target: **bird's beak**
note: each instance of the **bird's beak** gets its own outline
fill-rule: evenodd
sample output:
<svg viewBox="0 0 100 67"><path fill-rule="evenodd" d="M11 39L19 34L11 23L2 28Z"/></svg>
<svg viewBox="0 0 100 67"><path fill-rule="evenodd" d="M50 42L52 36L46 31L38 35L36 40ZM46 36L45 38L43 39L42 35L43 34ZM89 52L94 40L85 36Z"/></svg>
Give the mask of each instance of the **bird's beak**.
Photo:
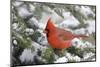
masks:
<svg viewBox="0 0 100 67"><path fill-rule="evenodd" d="M42 32L46 34L48 32L45 30Z"/></svg>

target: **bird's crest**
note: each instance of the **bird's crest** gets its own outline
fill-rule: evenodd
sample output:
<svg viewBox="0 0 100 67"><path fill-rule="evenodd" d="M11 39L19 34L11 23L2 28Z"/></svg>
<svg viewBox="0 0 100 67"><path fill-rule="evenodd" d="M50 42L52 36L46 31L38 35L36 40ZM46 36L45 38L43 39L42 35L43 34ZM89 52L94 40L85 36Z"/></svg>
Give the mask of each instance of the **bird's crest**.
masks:
<svg viewBox="0 0 100 67"><path fill-rule="evenodd" d="M47 24L45 30L48 30L46 29L51 30L55 29L55 27L52 21L51 22L51 18L49 18L47 22Z"/></svg>

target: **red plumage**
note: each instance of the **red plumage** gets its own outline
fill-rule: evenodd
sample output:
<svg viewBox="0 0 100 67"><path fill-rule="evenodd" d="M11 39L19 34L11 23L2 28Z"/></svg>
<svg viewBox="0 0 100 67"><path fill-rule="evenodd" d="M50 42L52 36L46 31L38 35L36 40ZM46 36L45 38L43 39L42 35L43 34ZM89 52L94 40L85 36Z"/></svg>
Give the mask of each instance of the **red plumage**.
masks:
<svg viewBox="0 0 100 67"><path fill-rule="evenodd" d="M66 30L55 27L52 21L50 20L52 19L49 19L46 26L45 30L47 37L48 42L52 48L61 49L67 48L71 47L71 42L73 38L78 37L76 38L82 37L86 37L88 36L80 35L75 35L70 32L71 31L66 31Z"/></svg>

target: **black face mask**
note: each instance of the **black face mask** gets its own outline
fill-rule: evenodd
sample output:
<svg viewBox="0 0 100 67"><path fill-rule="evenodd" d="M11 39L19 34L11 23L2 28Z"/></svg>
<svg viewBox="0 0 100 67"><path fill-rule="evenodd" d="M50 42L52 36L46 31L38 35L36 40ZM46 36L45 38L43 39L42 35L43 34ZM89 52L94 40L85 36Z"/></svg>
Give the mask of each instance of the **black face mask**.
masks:
<svg viewBox="0 0 100 67"><path fill-rule="evenodd" d="M48 29L46 29L46 34L48 38L49 36L49 34L50 30Z"/></svg>

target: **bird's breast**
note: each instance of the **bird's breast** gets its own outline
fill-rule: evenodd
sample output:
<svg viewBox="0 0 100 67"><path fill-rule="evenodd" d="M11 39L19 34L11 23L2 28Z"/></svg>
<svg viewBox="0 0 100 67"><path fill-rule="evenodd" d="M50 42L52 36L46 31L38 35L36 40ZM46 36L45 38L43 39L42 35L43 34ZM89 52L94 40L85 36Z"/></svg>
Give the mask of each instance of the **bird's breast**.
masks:
<svg viewBox="0 0 100 67"><path fill-rule="evenodd" d="M56 35L52 35L48 37L48 41L51 47L56 48L58 48L61 43L61 42L57 36Z"/></svg>

